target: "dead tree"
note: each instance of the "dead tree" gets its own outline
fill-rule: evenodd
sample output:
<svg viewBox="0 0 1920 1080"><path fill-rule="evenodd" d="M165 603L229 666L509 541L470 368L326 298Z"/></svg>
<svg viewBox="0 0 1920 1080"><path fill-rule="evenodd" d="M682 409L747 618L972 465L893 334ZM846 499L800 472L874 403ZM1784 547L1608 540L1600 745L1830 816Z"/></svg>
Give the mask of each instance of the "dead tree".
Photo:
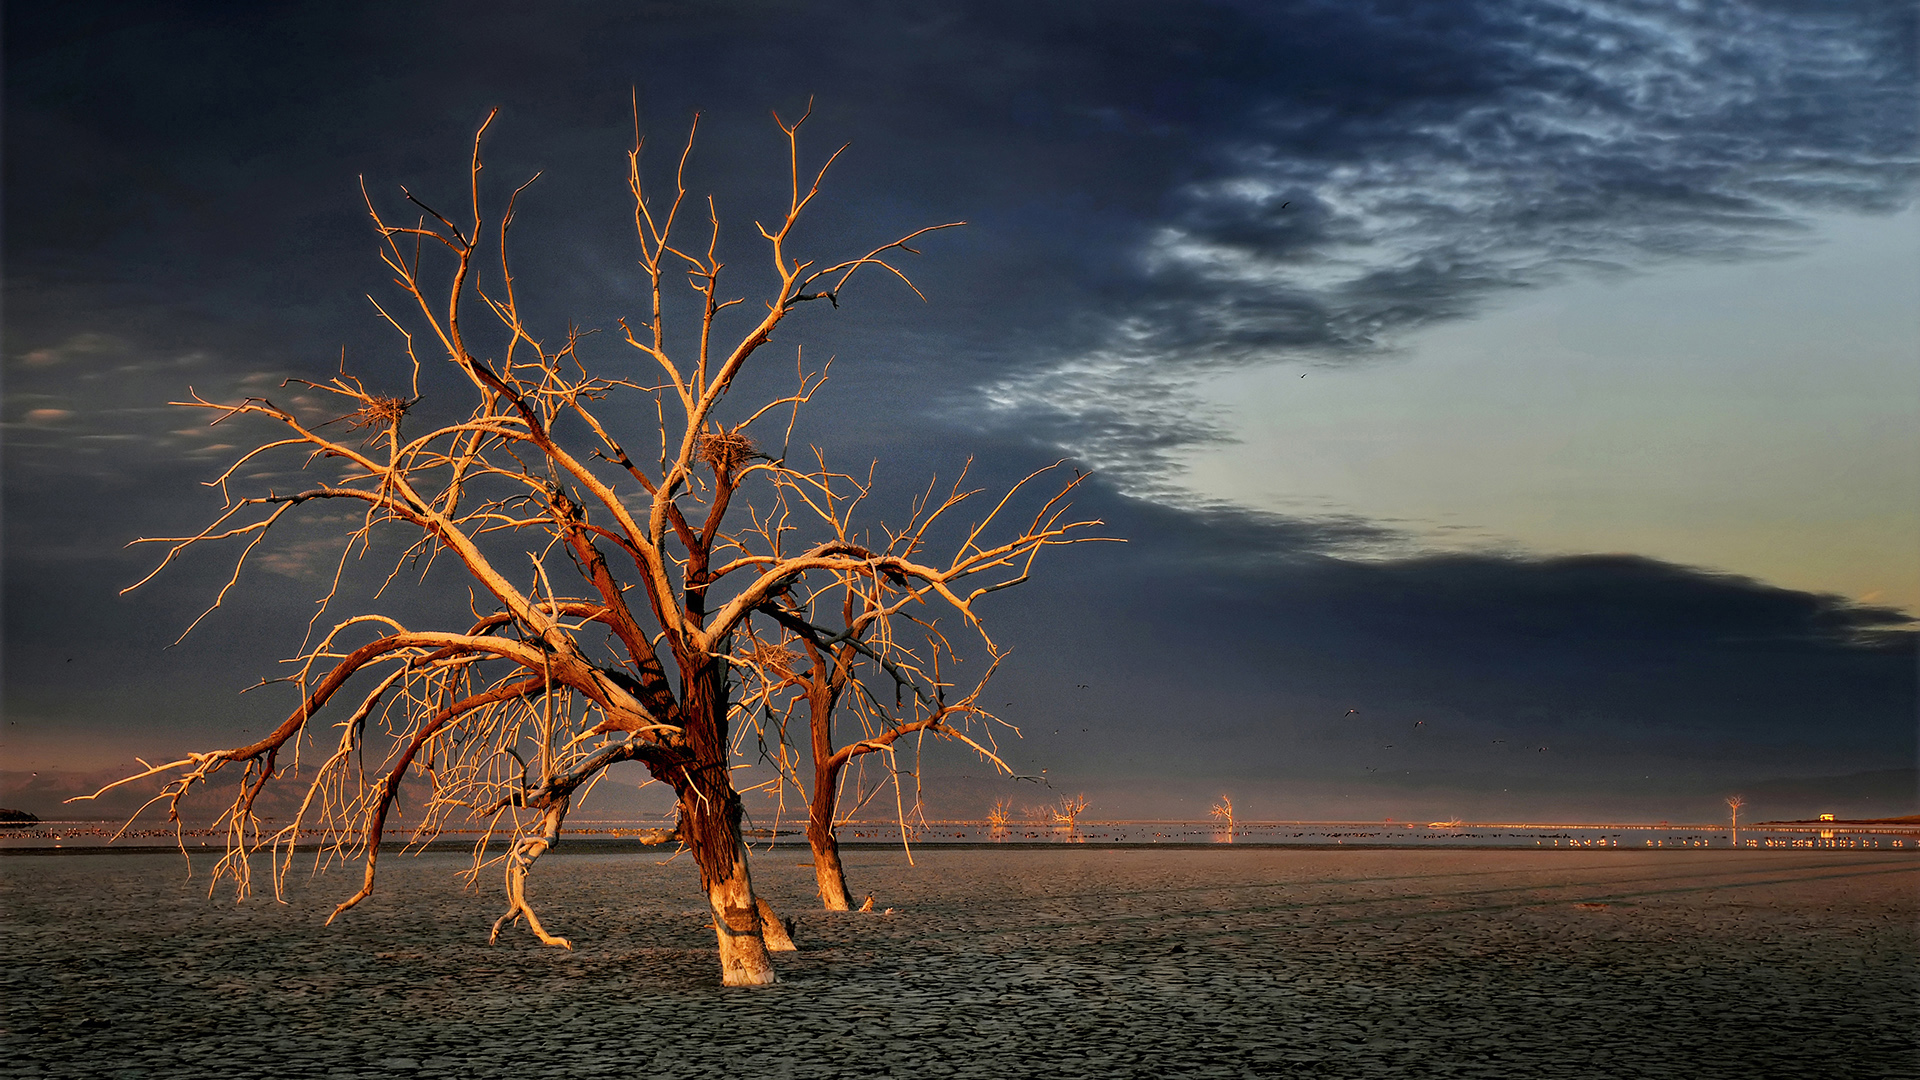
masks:
<svg viewBox="0 0 1920 1080"><path fill-rule="evenodd" d="M910 596L909 583L878 574L840 573L831 577L825 590L801 597L795 592L761 610L772 625L768 641L755 637L753 650L741 658L754 672L758 689L744 699L748 716L778 767L781 793L790 785L808 808L807 832L822 903L827 910L844 911L853 908L836 840L846 769L872 754L886 759L888 783L872 785L867 800L891 786L904 840L909 830L904 777L915 781L911 805L919 810L918 750L926 737L963 742L1005 774L1012 773L992 750L992 730L969 734L973 722L998 722L978 702L1000 658L990 639L980 634L988 664L969 692L954 698L954 673L959 660L949 639L934 625L909 616L902 608ZM936 518L968 497L957 485L942 506L923 505L906 534L917 536L922 518ZM791 725L804 729L811 778L801 776L801 755L790 739ZM859 737L843 745L836 730L837 720L859 725ZM924 632L917 650L900 637L902 621ZM900 741L913 735L907 767L900 763ZM1022 539L1045 532L1049 522L1037 518ZM811 501L817 508L837 505L823 498ZM864 801L856 798L848 814L859 812ZM847 532L844 516L836 527Z"/></svg>
<svg viewBox="0 0 1920 1080"><path fill-rule="evenodd" d="M740 650L751 620L817 573L886 578L901 604L939 602L971 622L978 598L1023 576L1034 554L1080 526L1053 515L1010 542L987 542L984 523L947 559L929 559L911 538L873 548L829 532L812 540L764 525L754 501L805 475L755 447L756 425L792 424L820 380L800 366L792 392L729 402L740 375L801 308L837 308L851 277L865 268L888 271L912 288L893 260L934 225L828 265L795 256L792 236L838 152L806 179L797 140L804 118L782 127L784 213L758 228L773 265L763 306L742 318L723 289L718 209L689 200L684 171L695 141L690 133L668 192L654 199L643 182L639 139L627 158L645 316L623 327L624 358L590 359L574 327L551 339L526 323L506 243L525 184L497 203L483 192L480 127L459 212L447 216L409 193L403 220L365 201L403 305L373 305L396 332L409 368L385 372L382 392L345 373L300 391L334 403L324 410L260 398L182 401L225 425L264 424L264 432L215 482L226 508L200 533L143 541L170 545L156 572L196 546L231 540L243 547L213 611L276 524L304 506L357 506L328 601L335 601L355 554L405 548L373 602L408 568L453 564L474 597L472 617L455 626L414 627L372 609L338 620L295 658L297 704L270 734L244 745L189 754L122 780L162 779L161 802L177 822L181 798L231 764L243 781L220 817L229 839L217 874L248 890L252 855L267 855L277 890L300 837L320 831L327 856L362 861L362 883L328 921L371 894L388 817L411 811L414 842L473 820L507 842L508 921L523 917L544 942L567 944L534 921L522 887L528 870L560 838L568 808L614 763L636 761L677 794L678 840L690 851L711 909L727 986L774 982L764 927L775 926L753 891L728 738ZM298 491L238 489L278 455L315 478ZM291 822L269 829L253 809L270 782L298 799ZM454 388L422 397L421 368L441 364ZM476 846L476 870L487 863L487 837Z"/></svg>
<svg viewBox="0 0 1920 1080"><path fill-rule="evenodd" d="M1211 816L1224 823L1228 842L1232 841L1235 826L1234 809L1230 796L1223 793L1220 802L1214 805L1210 810Z"/></svg>
<svg viewBox="0 0 1920 1080"><path fill-rule="evenodd" d="M1055 823L1065 828L1070 833L1076 829L1078 819L1091 804L1084 793L1072 796L1062 796L1052 808L1052 816Z"/></svg>

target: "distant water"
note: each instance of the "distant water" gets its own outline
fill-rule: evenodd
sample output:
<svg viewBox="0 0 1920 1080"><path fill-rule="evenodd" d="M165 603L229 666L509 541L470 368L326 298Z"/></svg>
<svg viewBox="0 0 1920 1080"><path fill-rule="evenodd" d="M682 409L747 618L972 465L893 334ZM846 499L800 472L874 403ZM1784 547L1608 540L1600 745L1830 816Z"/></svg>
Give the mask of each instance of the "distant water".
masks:
<svg viewBox="0 0 1920 1080"><path fill-rule="evenodd" d="M1497 848L1730 848L1755 849L1834 848L1920 851L1920 826L1739 829L1737 843L1729 829L1702 825L1632 824L1269 822L1238 824L1230 830L1211 822L1086 822L1075 828L1013 824L999 829L977 822L934 822L911 831L911 843L1104 844L1242 844L1246 845ZM839 832L842 844L900 843L898 825L844 825ZM797 831L791 838L783 826L778 842L805 842ZM767 842L766 830L761 830L758 842Z"/></svg>
<svg viewBox="0 0 1920 1080"><path fill-rule="evenodd" d="M1651 824L1324 822L1258 822L1237 824L1230 830L1212 821L1084 821L1073 827L1019 823L998 827L979 821L930 821L909 830L907 842L914 845L1237 845L1331 847L1659 849L1703 848L1765 850L1828 849L1920 851L1920 826L1806 825L1740 828L1737 837L1725 826ZM42 822L29 828L0 831L0 849L99 848L109 843L118 826L94 822ZM637 838L658 823L578 821L567 832L566 841L597 847L637 847ZM838 830L843 847L899 846L902 832L897 823L849 823ZM806 844L802 827L783 822L749 828L749 842L756 847ZM113 844L117 847L173 846L177 838L171 829L130 830ZM222 846L225 834L189 828L178 839L190 848ZM436 845L467 846L478 834L449 832Z"/></svg>

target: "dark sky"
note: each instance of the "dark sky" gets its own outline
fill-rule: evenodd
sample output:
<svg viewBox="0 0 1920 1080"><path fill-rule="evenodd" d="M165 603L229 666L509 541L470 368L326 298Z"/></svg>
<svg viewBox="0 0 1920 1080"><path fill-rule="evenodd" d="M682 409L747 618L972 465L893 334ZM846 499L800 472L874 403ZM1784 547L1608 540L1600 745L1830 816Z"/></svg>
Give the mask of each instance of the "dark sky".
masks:
<svg viewBox="0 0 1920 1080"><path fill-rule="evenodd" d="M1092 796L1097 815L1193 816L1225 790L1248 817L1630 816L1713 820L1737 790L1759 817L1915 810L1917 640L1904 595L1862 601L1842 580L1774 580L1733 556L1682 560L1596 536L1549 549L1519 539L1449 545L1334 493L1312 512L1221 495L1183 471L1191 453L1241 454L1242 471L1282 471L1208 395L1217 380L1274 371L1392 379L1424 362L1408 342L1572 282L1793 262L1831 221L1908 222L1916 182L1916 16L1910 3L1361 3L1099 4L190 5L9 4L5 17L5 706L0 801L48 815L74 785L132 760L221 744L283 708L271 694L237 695L296 649L318 594L324 519L277 542L185 643L167 648L213 596L226 566L204 555L121 597L156 560L129 540L199 527L219 504L202 486L232 454L169 402L191 388L216 399L349 365L376 383L404 377L366 295L387 295L358 183L392 208L399 186L458 199L472 131L492 108L487 177L503 185L541 171L516 224L518 272L538 321L608 330L640 307L624 172L635 104L657 168L702 114L690 186L717 199L738 291L751 293L760 259L750 230L781 198L780 138L768 110L792 117L815 102L804 149L815 160L848 143L804 239L837 254L937 221L970 223L927 240L911 271L930 302L872 278L838 311L808 311L792 343L838 359L804 434L844 463L881 459L888 498L965 463L991 488L1064 455L1097 474L1078 506L1129 543L1058 551L990 613L1011 654L996 694L1028 735L1009 759ZM934 769L933 806L977 814L996 789L951 754ZM1920 538L1888 546L1874 532L1864 563L1911 566ZM1916 389L1904 375L1873 396L1914 418ZM1911 504L1912 491L1871 490L1861 504ZM1846 535L1856 518L1839 512L1812 533ZM1915 457L1910 427L1879 446ZM406 610L429 611L443 596L397 596Z"/></svg>

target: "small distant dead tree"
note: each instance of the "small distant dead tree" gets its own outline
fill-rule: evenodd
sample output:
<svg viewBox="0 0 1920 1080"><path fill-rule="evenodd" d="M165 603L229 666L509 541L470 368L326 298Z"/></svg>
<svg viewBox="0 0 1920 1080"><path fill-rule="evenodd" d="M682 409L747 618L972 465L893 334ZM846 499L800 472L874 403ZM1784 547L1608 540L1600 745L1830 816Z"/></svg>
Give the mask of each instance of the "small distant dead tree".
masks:
<svg viewBox="0 0 1920 1080"><path fill-rule="evenodd" d="M273 527L304 506L357 506L322 613L358 580L347 571L358 555L399 550L371 606L402 572L451 564L477 599L458 625L410 626L390 610L364 609L317 635L292 662L297 704L267 736L154 765L120 782L160 778L159 802L177 822L182 799L230 764L241 772L237 793L221 814L228 848L214 875L248 891L252 855L267 854L277 892L301 836L321 832L324 856L363 862L361 887L335 908L329 922L371 894L389 817L412 812L411 840L423 843L454 823L481 823L474 868L502 867L510 905L496 928L523 918L543 943L568 945L534 919L522 886L534 863L560 840L568 810L612 764L636 760L677 795L677 838L692 855L713 917L724 983L753 986L776 981L767 948L783 935L753 888L731 767L735 688L755 619L796 618L813 576L886 583L889 610L936 603L977 628L979 599L1024 578L1036 552L1088 524L1052 517L1008 541L988 541L990 513L942 557L929 556L929 518L876 546L839 531L765 521L796 490L837 502L847 485L820 465L790 468L782 445L822 377L796 362L796 386L742 402L728 399L760 352L800 309L823 299L834 309L859 270L886 271L913 288L895 261L936 224L825 265L793 255L794 233L838 153L807 178L800 167L799 122L781 123L784 209L757 229L772 263L764 304L742 317L723 289L718 209L689 199L684 173L695 142L690 133L665 195L654 199L642 179L640 140L627 157L645 316L622 326L627 353L617 362L588 357L581 330L541 338L527 321L506 243L525 184L497 203L483 194L481 144L491 116L475 136L459 212L447 216L407 191L404 219L365 202L405 308L373 307L398 334L403 360L376 391L345 371L325 382L290 381L330 406L192 397L183 403L225 425L264 424L235 463L213 481L226 508L197 534L142 540L169 546L155 574L191 549L225 540L243 545L214 611ZM268 784L288 785L298 809L276 828L253 812ZM237 490L267 469L305 469L315 479L300 489ZM422 392L421 367L444 364L443 376ZM492 838L508 840L506 855L489 856Z"/></svg>
<svg viewBox="0 0 1920 1080"><path fill-rule="evenodd" d="M1011 802L1004 798L997 799L989 808L987 814L987 820L990 827L996 831L1005 830L1011 822L1013 814L1013 808Z"/></svg>
<svg viewBox="0 0 1920 1080"><path fill-rule="evenodd" d="M1212 807L1210 813L1216 819L1222 821L1230 833L1235 826L1234 809L1230 796L1223 794L1220 802Z"/></svg>
<svg viewBox="0 0 1920 1080"><path fill-rule="evenodd" d="M1062 796L1051 808L1053 821L1072 831L1077 827L1077 820L1085 811L1089 805L1089 800L1083 793L1071 796Z"/></svg>
<svg viewBox="0 0 1920 1080"><path fill-rule="evenodd" d="M1738 838L1737 832L1738 826L1738 810L1746 804L1743 796L1735 795L1728 797L1724 800L1730 811L1731 819L1732 842L1737 846Z"/></svg>

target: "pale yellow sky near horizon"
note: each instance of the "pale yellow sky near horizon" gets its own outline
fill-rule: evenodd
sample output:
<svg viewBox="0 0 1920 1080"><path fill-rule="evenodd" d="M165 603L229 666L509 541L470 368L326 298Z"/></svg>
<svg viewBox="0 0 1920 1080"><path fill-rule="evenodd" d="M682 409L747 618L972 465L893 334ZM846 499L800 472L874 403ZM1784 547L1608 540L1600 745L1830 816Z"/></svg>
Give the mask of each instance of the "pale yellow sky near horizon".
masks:
<svg viewBox="0 0 1920 1080"><path fill-rule="evenodd" d="M1413 334L1399 357L1350 367L1282 366L1219 377L1201 391L1241 442L1188 453L1186 484L1201 494L1292 514L1355 514L1401 528L1421 545L1450 550L1508 549L1539 553L1628 552L1920 613L1920 211L1889 218L1831 218L1818 223L1818 244L1805 254L1761 262L1669 266L1629 278L1574 280L1527 294L1480 316Z"/></svg>

